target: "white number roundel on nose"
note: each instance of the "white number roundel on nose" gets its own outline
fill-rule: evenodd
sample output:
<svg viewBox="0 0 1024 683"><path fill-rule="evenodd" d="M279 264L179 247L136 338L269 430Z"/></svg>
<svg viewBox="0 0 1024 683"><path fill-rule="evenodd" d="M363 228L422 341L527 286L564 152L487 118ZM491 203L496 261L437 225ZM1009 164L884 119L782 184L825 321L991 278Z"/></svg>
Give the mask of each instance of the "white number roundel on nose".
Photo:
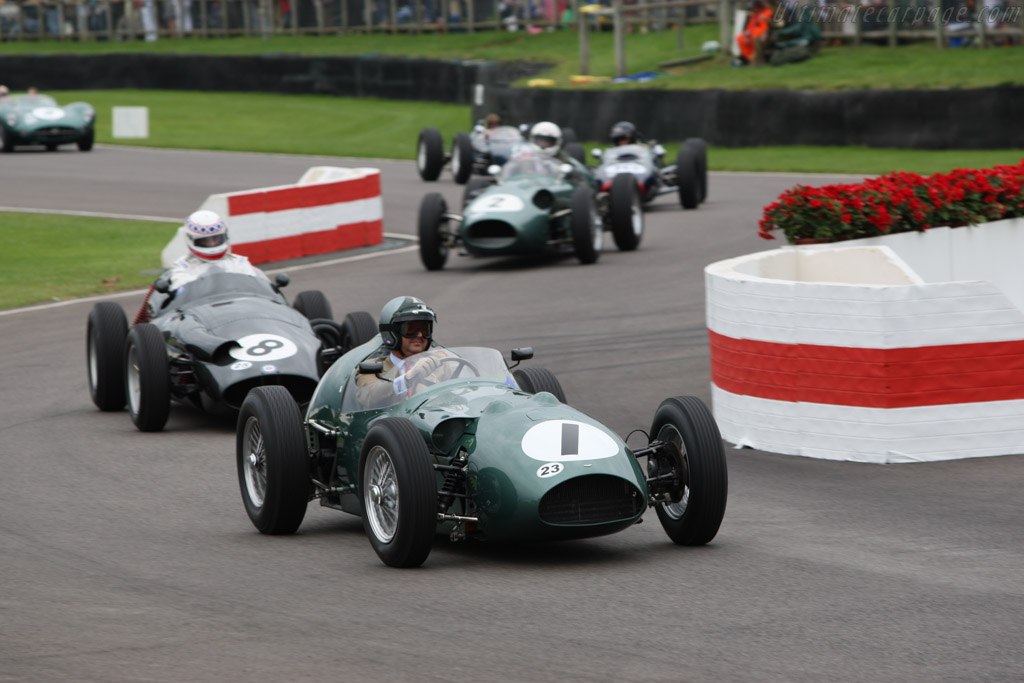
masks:
<svg viewBox="0 0 1024 683"><path fill-rule="evenodd" d="M230 349L229 354L234 358L240 361L248 361L259 362L279 360L295 355L298 350L297 345L290 340L281 336L265 333L245 336L237 341L239 346Z"/></svg>
<svg viewBox="0 0 1024 683"><path fill-rule="evenodd" d="M531 458L548 463L552 462L590 460L612 457L619 452L619 447L615 440L602 430L585 423L569 420L551 420L535 425L524 435L521 444L524 453Z"/></svg>

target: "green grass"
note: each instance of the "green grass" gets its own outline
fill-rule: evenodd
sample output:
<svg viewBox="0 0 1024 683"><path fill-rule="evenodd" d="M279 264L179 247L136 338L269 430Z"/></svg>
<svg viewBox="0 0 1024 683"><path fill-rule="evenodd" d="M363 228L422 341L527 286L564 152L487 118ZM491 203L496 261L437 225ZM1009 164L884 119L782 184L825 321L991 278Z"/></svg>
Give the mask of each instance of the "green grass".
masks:
<svg viewBox="0 0 1024 683"><path fill-rule="evenodd" d="M626 72L659 71L668 74L645 84L607 84L576 86L581 88L772 89L919 89L968 88L1024 84L1024 49L1011 47L937 49L930 41L892 48L877 45L825 47L814 59L781 67L732 68L724 57L689 67L659 69L658 63L699 53L702 42L719 39L717 24L704 24L684 28L682 49L678 48L676 31L626 35ZM472 34L284 36L270 38L162 39L156 42L4 42L3 54L51 54L168 53L226 55L285 54L320 55L380 54L441 59L531 60L555 65L543 76L554 79L559 87L570 87L569 76L581 73L578 38L574 31L559 31L537 34L488 31ZM591 33L590 48L590 74L612 76L616 68L611 32Z"/></svg>
<svg viewBox="0 0 1024 683"><path fill-rule="evenodd" d="M161 269L160 254L178 227L172 224L16 213L0 213L0 242L5 246L0 253L0 309L150 286L155 275L142 272Z"/></svg>

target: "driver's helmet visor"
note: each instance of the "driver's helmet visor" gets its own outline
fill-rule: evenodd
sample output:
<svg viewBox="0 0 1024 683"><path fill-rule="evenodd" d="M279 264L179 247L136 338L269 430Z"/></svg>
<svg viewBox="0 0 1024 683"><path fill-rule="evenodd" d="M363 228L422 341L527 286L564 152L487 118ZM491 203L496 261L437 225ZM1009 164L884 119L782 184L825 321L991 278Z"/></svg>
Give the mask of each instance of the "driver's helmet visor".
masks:
<svg viewBox="0 0 1024 683"><path fill-rule="evenodd" d="M557 142L557 138L553 136L543 135L533 135L533 142L542 148L549 148L554 146Z"/></svg>
<svg viewBox="0 0 1024 683"><path fill-rule="evenodd" d="M220 246L225 243L227 237L225 233L218 234L194 238L194 246L205 248L210 248Z"/></svg>
<svg viewBox="0 0 1024 683"><path fill-rule="evenodd" d="M400 335L405 338L412 339L421 335L426 339L431 339L432 333L432 322L425 320L414 320L399 323L398 327Z"/></svg>

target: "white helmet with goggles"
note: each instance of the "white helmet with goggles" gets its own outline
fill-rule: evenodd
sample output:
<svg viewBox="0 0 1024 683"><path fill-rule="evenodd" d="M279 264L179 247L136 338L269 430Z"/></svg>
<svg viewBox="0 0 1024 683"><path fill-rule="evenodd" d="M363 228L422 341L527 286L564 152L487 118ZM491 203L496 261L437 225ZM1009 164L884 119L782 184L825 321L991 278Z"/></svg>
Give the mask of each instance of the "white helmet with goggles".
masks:
<svg viewBox="0 0 1024 683"><path fill-rule="evenodd" d="M561 148L562 144L562 132L559 126L554 123L547 121L543 121L534 125L530 132L530 141L539 147L543 153L553 156L557 154Z"/></svg>
<svg viewBox="0 0 1024 683"><path fill-rule="evenodd" d="M207 210L193 212L186 220L184 228L189 251L197 257L207 260L216 260L221 258L230 251L226 224L217 213Z"/></svg>

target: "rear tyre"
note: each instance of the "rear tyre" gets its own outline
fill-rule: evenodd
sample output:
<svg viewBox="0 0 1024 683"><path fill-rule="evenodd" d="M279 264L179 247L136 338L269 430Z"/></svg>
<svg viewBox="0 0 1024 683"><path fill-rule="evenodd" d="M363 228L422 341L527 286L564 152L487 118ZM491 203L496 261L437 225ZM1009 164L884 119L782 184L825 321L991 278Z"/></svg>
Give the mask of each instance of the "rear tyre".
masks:
<svg viewBox="0 0 1024 683"><path fill-rule="evenodd" d="M573 142L565 145L565 151L569 156L582 164L586 165L585 151L582 145L576 142Z"/></svg>
<svg viewBox="0 0 1024 683"><path fill-rule="evenodd" d="M302 424L302 418L297 405L287 389L280 386L265 386L256 388L249 392L240 410L236 433L236 459L239 483L246 512L256 528L263 534L293 534L301 524L308 504L310 485L309 460L306 452Z"/></svg>
<svg viewBox="0 0 1024 683"><path fill-rule="evenodd" d="M421 130L417 145L417 169L422 180L427 181L435 181L439 176L444 163L443 143L440 131L434 127L426 127Z"/></svg>
<svg viewBox="0 0 1024 683"><path fill-rule="evenodd" d="M552 393L562 404L567 404L565 393L555 375L547 369L530 367L515 370L512 374L522 390L533 395L542 392Z"/></svg>
<svg viewBox="0 0 1024 683"><path fill-rule="evenodd" d="M77 141L77 146L79 150L85 152L89 151L93 148L95 135L94 130L88 133L88 134Z"/></svg>
<svg viewBox="0 0 1024 683"><path fill-rule="evenodd" d="M727 467L720 432L710 411L700 399L688 395L665 399L656 411L650 433L652 439L669 442L678 449L680 470L682 474L682 491L672 498L679 502L657 504L656 509L659 520L667 534L678 545L702 545L711 541L717 533L725 512L727 496Z"/></svg>
<svg viewBox="0 0 1024 683"><path fill-rule="evenodd" d="M100 302L95 305L89 315L87 333L87 358L90 394L95 405L102 411L118 411L124 408L126 402L123 364L124 360L124 345L128 330L126 315L120 305L112 302Z"/></svg>
<svg viewBox="0 0 1024 683"><path fill-rule="evenodd" d="M593 194L589 187L579 185L572 195L570 220L574 251L579 261L583 264L591 264L597 261L603 244L603 225L595 204Z"/></svg>
<svg viewBox="0 0 1024 683"><path fill-rule="evenodd" d="M685 209L696 209L700 202L700 187L697 156L697 151L693 146L688 147L684 145L679 150L677 157L677 164L676 171L678 187L678 194L681 206Z"/></svg>
<svg viewBox="0 0 1024 683"><path fill-rule="evenodd" d="M707 174L707 147L705 142L700 138L689 138L684 141L683 146L689 146L695 149L698 167L697 171L700 190L699 200L701 204L706 200L708 187Z"/></svg>
<svg viewBox="0 0 1024 683"><path fill-rule="evenodd" d="M376 320L367 311L350 312L345 316L342 326L342 347L346 352L371 340L378 334L378 328Z"/></svg>
<svg viewBox="0 0 1024 683"><path fill-rule="evenodd" d="M438 270L443 268L448 256L448 251L442 229L447 222L443 215L447 212L446 202L440 193L429 193L422 199L419 213L418 232L421 261L427 270Z"/></svg>
<svg viewBox="0 0 1024 683"><path fill-rule="evenodd" d="M125 354L124 371L128 408L132 421L141 432L152 432L162 430L169 416L170 396L169 366L166 346L162 332L152 323L142 323L130 329L125 344Z"/></svg>
<svg viewBox="0 0 1024 683"><path fill-rule="evenodd" d="M437 484L428 449L419 431L412 422L404 418L387 418L379 421L371 428L363 443L359 469L359 495L364 528L375 552L385 564L395 567L417 567L425 561L430 552L436 528Z"/></svg>
<svg viewBox="0 0 1024 683"><path fill-rule="evenodd" d="M644 217L642 201L635 176L627 173L616 175L612 183L609 199L610 220L614 239L617 246L621 251L628 251L635 250L641 241L644 229Z"/></svg>
<svg viewBox="0 0 1024 683"><path fill-rule="evenodd" d="M53 152L57 150L59 145L55 144L46 144L45 147L47 152Z"/></svg>
<svg viewBox="0 0 1024 683"><path fill-rule="evenodd" d="M454 138L450 166L454 179L457 184L466 184L472 174L473 168L473 155L472 144L469 135L464 132L458 132Z"/></svg>
<svg viewBox="0 0 1024 683"><path fill-rule="evenodd" d="M474 199L493 184L490 179L481 177L469 180L464 190L462 206L464 210L467 205Z"/></svg>
<svg viewBox="0 0 1024 683"><path fill-rule="evenodd" d="M310 320L325 319L333 319L332 310L331 306L327 298L322 291L316 290L301 291L297 294L293 302L293 308Z"/></svg>
<svg viewBox="0 0 1024 683"><path fill-rule="evenodd" d="M15 148L14 137L12 132L5 128L4 127L0 133L0 142L2 142L2 153L8 153L13 152Z"/></svg>

